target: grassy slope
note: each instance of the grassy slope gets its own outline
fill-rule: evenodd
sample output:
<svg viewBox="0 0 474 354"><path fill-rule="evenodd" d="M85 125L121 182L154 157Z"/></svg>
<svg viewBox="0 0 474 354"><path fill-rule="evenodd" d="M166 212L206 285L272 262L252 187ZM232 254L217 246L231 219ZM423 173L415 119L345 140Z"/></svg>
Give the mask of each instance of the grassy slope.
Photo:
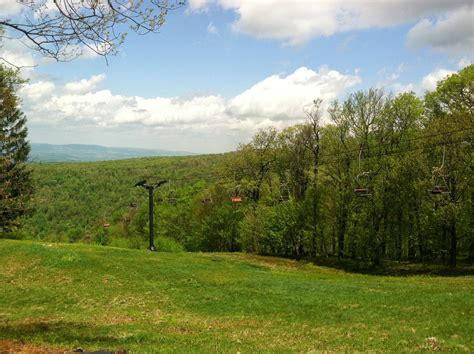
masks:
<svg viewBox="0 0 474 354"><path fill-rule="evenodd" d="M474 351L474 345L474 280L472 276L456 277L392 277L357 275L288 260L239 254L160 253L74 244L46 244L22 241L0 240L0 340L13 340L66 349L80 347L91 350L124 348L137 351L161 350L166 351L224 351L229 352L337 350L406 350L437 349Z"/></svg>

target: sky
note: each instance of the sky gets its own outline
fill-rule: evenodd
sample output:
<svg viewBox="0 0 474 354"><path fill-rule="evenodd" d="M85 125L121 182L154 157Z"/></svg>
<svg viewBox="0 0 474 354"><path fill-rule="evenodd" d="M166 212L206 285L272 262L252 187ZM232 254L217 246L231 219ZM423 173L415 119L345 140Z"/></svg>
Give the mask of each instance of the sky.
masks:
<svg viewBox="0 0 474 354"><path fill-rule="evenodd" d="M18 91L28 122L30 142L57 144L95 144L116 147L152 148L200 153L216 153L235 150L240 143L247 143L256 131L272 126L280 129L305 121L304 108L320 97L325 108L334 100L343 100L350 92L376 87L395 94L411 90L420 96L436 87L436 82L472 63L474 58L474 2L469 0L189 0L183 8L171 11L159 33L142 36L130 34L115 56L109 57L107 62L101 57L88 52L71 62L57 62L43 58L22 44L22 40L3 38L0 43L0 58L24 67L20 74L29 81ZM24 16L24 7L12 0L0 0L0 21Z"/></svg>

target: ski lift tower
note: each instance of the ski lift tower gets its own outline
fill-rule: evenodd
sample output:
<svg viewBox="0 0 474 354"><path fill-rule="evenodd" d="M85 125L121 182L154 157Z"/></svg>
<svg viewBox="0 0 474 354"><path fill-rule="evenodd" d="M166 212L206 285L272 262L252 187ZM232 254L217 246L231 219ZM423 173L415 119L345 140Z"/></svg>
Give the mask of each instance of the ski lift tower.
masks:
<svg viewBox="0 0 474 354"><path fill-rule="evenodd" d="M167 180L163 180L155 183L147 183L145 179L136 183L133 187L142 187L148 190L149 196L149 247L150 251L155 251L154 236L154 198L153 193L154 195L154 189L159 187L167 182Z"/></svg>

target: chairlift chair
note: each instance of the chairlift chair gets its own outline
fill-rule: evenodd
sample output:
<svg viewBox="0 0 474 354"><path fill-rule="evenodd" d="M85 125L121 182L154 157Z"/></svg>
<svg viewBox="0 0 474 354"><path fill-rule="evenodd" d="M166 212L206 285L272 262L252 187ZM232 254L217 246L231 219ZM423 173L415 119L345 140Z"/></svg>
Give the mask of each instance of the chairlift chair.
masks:
<svg viewBox="0 0 474 354"><path fill-rule="evenodd" d="M444 145L443 147L442 164L438 167L434 167L432 171L432 178L434 186L433 189L429 190L432 195L444 195L449 194L449 191L446 179L447 175L445 170L444 169L445 153L446 149Z"/></svg>
<svg viewBox="0 0 474 354"><path fill-rule="evenodd" d="M289 201L290 199L290 195L288 187L287 188L286 183L280 190L280 195L278 200L280 203L284 203Z"/></svg>
<svg viewBox="0 0 474 354"><path fill-rule="evenodd" d="M361 147L359 154L359 173L356 178L357 183L357 187L354 190L355 195L358 197L364 198L372 196L367 186L370 174L370 172L366 171L362 172L361 167L361 159L362 149ZM364 181L364 183L361 182Z"/></svg>
<svg viewBox="0 0 474 354"><path fill-rule="evenodd" d="M354 189L354 193L355 193L357 197L370 197L372 195L369 191L368 188L358 187Z"/></svg>
<svg viewBox="0 0 474 354"><path fill-rule="evenodd" d="M231 202L235 204L241 203L242 202L242 198L239 196L232 196L231 198Z"/></svg>
<svg viewBox="0 0 474 354"><path fill-rule="evenodd" d="M450 192L447 189L447 187L440 185L436 185L438 186L434 186L434 187L431 191L430 190L431 194L436 195L447 194Z"/></svg>
<svg viewBox="0 0 474 354"><path fill-rule="evenodd" d="M236 184L235 178L235 174L234 176L234 180L235 186L233 194L231 194L231 201L234 205L238 204L242 202L242 198L240 196L240 184Z"/></svg>

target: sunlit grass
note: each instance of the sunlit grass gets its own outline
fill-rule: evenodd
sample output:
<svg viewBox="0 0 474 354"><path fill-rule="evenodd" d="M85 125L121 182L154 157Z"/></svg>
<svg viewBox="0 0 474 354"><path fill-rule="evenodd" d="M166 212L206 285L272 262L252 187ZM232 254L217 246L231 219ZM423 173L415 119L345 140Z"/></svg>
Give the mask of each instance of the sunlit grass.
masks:
<svg viewBox="0 0 474 354"><path fill-rule="evenodd" d="M448 350L473 352L474 346L474 280L473 276L445 277L414 276L410 277L393 277L353 274L300 262L276 258L236 254L166 253L73 244L51 244L0 240L0 351L2 339L67 350L79 347L89 350L176 351L196 351L253 352L258 351L303 352L324 350L341 351L367 350L380 351Z"/></svg>

